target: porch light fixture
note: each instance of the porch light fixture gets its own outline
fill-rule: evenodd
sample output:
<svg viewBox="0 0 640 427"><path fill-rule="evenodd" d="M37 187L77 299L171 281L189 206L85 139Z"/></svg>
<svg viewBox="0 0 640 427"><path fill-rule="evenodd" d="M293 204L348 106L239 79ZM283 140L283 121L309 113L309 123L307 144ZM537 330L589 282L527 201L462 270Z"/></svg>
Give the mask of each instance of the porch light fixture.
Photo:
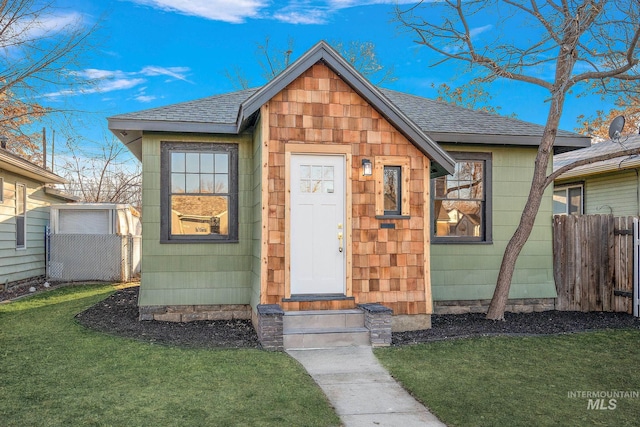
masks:
<svg viewBox="0 0 640 427"><path fill-rule="evenodd" d="M371 176L372 174L372 164L370 160L368 159L362 159L362 175L365 176Z"/></svg>

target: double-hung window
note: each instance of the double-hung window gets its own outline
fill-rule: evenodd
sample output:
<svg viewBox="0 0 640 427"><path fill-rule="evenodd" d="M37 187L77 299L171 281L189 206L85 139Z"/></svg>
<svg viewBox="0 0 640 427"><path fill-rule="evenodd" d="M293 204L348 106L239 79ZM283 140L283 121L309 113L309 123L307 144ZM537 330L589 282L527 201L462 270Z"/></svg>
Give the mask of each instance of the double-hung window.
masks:
<svg viewBox="0 0 640 427"><path fill-rule="evenodd" d="M22 249L26 248L26 225L27 202L26 185L17 183L16 188L16 249Z"/></svg>
<svg viewBox="0 0 640 427"><path fill-rule="evenodd" d="M433 207L432 211L433 233L433 241L443 243L492 242L491 189L491 155L487 153L451 153L456 161L454 174L440 177L433 180Z"/></svg>
<svg viewBox="0 0 640 427"><path fill-rule="evenodd" d="M238 240L238 144L212 143L182 143L162 142L161 159L162 168L161 179L161 241L166 242L234 242Z"/></svg>
<svg viewBox="0 0 640 427"><path fill-rule="evenodd" d="M583 212L583 184L575 184L573 185L568 185L554 188L553 197L553 215L581 215Z"/></svg>

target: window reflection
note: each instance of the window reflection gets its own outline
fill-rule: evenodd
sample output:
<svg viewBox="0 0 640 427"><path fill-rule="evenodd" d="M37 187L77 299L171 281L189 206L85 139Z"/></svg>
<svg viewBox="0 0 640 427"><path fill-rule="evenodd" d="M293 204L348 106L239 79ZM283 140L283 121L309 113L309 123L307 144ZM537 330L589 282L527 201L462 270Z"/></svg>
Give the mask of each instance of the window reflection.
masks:
<svg viewBox="0 0 640 427"><path fill-rule="evenodd" d="M172 235L228 235L229 187L229 153L201 152L171 152L171 217L170 222Z"/></svg>

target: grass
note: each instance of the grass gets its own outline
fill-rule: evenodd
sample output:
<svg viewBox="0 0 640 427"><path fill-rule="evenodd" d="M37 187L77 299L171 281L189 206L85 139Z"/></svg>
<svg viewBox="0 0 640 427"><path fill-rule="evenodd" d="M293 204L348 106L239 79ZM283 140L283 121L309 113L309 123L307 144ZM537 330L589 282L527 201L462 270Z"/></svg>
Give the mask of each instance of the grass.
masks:
<svg viewBox="0 0 640 427"><path fill-rule="evenodd" d="M339 420L320 390L299 364L285 354L253 350L201 350L176 348L105 335L86 329L74 321L74 315L109 295L114 289L111 285L69 287L48 292L0 306L0 417L2 426L56 426L63 425L86 426L166 426L239 425L272 426L293 425L316 426L339 425Z"/></svg>
<svg viewBox="0 0 640 427"><path fill-rule="evenodd" d="M640 398L617 398L614 409L588 409L589 399L585 397L570 397L568 393L578 391L619 391L640 392L640 330L618 330L543 337L504 337L465 339L395 348L378 349L375 354L396 379L448 426L577 426L586 425L609 426L636 426L640 415ZM609 407L609 398L605 398L604 407Z"/></svg>

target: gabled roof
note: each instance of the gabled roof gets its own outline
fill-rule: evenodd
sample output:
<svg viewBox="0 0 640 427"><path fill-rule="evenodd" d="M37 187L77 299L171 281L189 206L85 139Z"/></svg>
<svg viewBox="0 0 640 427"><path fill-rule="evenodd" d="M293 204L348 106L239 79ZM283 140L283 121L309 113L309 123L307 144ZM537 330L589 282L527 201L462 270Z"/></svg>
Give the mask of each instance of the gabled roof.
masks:
<svg viewBox="0 0 640 427"><path fill-rule="evenodd" d="M492 144L538 146L544 127L535 124L484 112L472 110L399 92L377 88L361 75L331 47L324 42L320 42L265 86L138 112L109 117L109 128L137 157L141 159L141 138L144 131L158 131L238 134L251 124L262 106L314 64L321 61L344 79L347 84L368 102L438 166L437 175L452 171L454 161L437 143ZM554 146L564 149L572 149L589 146L590 141L588 137L560 130Z"/></svg>
<svg viewBox="0 0 640 427"><path fill-rule="evenodd" d="M564 166L577 161L587 159L606 154L629 149L640 148L640 135L635 135L621 138L620 143L609 140L593 144L590 147L556 155L553 158L554 171ZM623 157L618 157L582 166L577 167L562 174L557 180L563 180L582 177L595 174L604 173L640 167L640 156L627 156Z"/></svg>
<svg viewBox="0 0 640 427"><path fill-rule="evenodd" d="M43 168L4 149L0 148L0 169L8 171L31 179L46 184L63 184L67 182L65 179Z"/></svg>

